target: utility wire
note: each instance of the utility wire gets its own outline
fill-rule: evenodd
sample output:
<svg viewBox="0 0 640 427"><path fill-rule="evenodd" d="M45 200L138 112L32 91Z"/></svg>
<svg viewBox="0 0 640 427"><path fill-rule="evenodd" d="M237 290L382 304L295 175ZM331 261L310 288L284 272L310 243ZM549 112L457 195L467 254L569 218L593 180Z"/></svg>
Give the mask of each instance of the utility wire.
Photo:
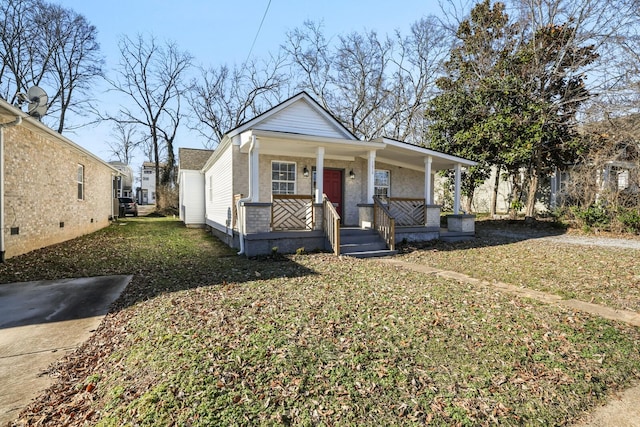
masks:
<svg viewBox="0 0 640 427"><path fill-rule="evenodd" d="M246 64L248 61L250 57L255 45L262 27L269 9L271 4L271 0L269 0L261 21L258 28L252 44L246 59L244 63Z"/></svg>

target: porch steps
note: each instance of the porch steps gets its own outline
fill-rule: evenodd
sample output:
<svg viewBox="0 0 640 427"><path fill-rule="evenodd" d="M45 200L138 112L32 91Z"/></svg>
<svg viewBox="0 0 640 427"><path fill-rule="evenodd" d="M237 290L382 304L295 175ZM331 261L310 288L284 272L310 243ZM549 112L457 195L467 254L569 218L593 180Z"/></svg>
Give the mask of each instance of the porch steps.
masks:
<svg viewBox="0 0 640 427"><path fill-rule="evenodd" d="M340 254L360 258L379 257L384 256L395 255L398 251L388 249L384 241L375 230L345 227L340 229Z"/></svg>

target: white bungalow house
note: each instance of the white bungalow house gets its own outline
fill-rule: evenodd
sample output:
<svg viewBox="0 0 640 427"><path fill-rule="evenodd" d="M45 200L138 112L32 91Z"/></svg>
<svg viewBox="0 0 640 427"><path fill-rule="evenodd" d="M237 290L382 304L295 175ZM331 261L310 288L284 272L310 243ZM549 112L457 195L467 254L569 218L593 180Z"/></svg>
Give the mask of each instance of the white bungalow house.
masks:
<svg viewBox="0 0 640 427"><path fill-rule="evenodd" d="M180 219L189 227L205 227L205 197L204 180L202 169L205 164L213 152L213 150L183 148L179 148L178 152L179 156L179 161L178 184L180 188L179 197L179 211Z"/></svg>
<svg viewBox="0 0 640 427"><path fill-rule="evenodd" d="M274 252L289 253L299 250L330 250L335 253L362 256L386 254L393 250L397 242L437 239L445 236L458 238L474 236L474 215L460 215L460 169L476 164L471 161L391 139L381 138L370 141L359 140L307 94L302 92L225 134L217 148L203 167L205 207L205 222L214 234L246 256L252 256ZM434 173L444 169L456 170L454 214L448 218L448 229L440 229L440 206L433 204ZM194 197L184 185L179 190L187 197Z"/></svg>

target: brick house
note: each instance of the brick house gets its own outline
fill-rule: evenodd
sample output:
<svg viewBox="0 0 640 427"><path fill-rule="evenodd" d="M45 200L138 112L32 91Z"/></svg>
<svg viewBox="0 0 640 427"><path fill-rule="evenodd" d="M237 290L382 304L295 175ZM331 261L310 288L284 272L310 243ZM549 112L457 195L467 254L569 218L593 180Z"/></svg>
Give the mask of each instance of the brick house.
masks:
<svg viewBox="0 0 640 427"><path fill-rule="evenodd" d="M204 179L204 193L185 197L205 197L205 223L215 235L247 256L269 253L274 250L284 253L294 252L301 247L306 250L327 249L335 253L359 256L382 255L393 251L396 243L403 240L416 241L443 238L467 238L474 235L474 216L460 214L460 177L462 167L476 165L471 161L387 138L380 138L370 141L359 140L309 95L302 92L225 134L217 148L201 169ZM440 230L440 206L433 204L433 184L436 171L453 168L456 172L454 212L448 219L448 229ZM179 191L187 192L182 184Z"/></svg>
<svg viewBox="0 0 640 427"><path fill-rule="evenodd" d="M114 183L119 171L89 152L0 98L0 230L0 255L3 259L19 255L40 248L65 241L97 230L107 226L114 215Z"/></svg>

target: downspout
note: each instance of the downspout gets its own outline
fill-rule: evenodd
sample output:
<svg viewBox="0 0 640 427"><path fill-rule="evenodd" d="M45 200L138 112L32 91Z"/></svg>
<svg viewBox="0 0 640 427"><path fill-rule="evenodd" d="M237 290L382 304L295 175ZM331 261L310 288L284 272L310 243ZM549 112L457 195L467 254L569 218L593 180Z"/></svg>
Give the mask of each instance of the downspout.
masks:
<svg viewBox="0 0 640 427"><path fill-rule="evenodd" d="M0 124L0 262L5 263L5 250L6 252L5 243L5 189L4 191L5 184L4 171L5 167L4 150L4 128L7 127L17 126L21 124L22 120L22 116L16 116L15 120L11 122Z"/></svg>
<svg viewBox="0 0 640 427"><path fill-rule="evenodd" d="M238 199L236 207L236 211L238 215L239 242L240 246L240 250L236 255L243 255L245 251L245 245L244 238L245 234L244 221L244 211L240 209L242 203L248 202L252 200L253 196L253 187L252 183L253 179L253 152L256 142L256 138L253 134L248 154L248 170L249 187L248 194L245 198Z"/></svg>

